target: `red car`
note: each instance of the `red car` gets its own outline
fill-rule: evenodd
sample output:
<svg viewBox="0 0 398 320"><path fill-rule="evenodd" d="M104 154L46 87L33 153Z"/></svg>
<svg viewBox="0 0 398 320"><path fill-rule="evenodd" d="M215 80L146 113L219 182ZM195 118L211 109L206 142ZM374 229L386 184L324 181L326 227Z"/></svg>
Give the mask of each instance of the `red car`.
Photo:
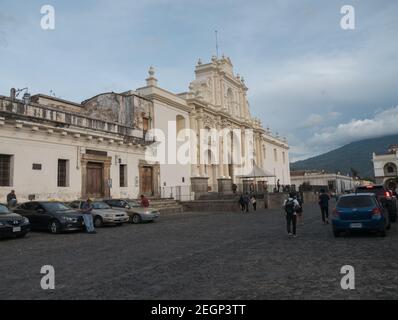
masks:
<svg viewBox="0 0 398 320"><path fill-rule="evenodd" d="M392 222L396 222L397 216L397 199L393 192L382 185L367 185L369 186L365 186L357 187L355 193L371 193L375 194L378 200L387 210L389 214L390 221Z"/></svg>

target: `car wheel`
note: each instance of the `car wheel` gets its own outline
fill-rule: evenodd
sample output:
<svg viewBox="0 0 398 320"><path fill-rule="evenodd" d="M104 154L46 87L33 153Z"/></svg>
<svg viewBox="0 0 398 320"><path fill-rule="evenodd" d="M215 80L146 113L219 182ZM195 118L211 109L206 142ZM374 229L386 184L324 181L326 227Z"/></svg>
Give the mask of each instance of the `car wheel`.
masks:
<svg viewBox="0 0 398 320"><path fill-rule="evenodd" d="M103 226L103 220L100 216L96 216L94 219L94 224L95 228L99 228Z"/></svg>
<svg viewBox="0 0 398 320"><path fill-rule="evenodd" d="M136 214L132 217L132 222L133 224L137 224L141 222L141 220L142 220L140 215Z"/></svg>
<svg viewBox="0 0 398 320"><path fill-rule="evenodd" d="M336 238L340 236L340 232L334 229L333 230L333 234L335 238L336 236Z"/></svg>
<svg viewBox="0 0 398 320"><path fill-rule="evenodd" d="M49 231L53 234L59 234L61 232L61 228L60 223L56 220L54 220L50 222L49 227Z"/></svg>

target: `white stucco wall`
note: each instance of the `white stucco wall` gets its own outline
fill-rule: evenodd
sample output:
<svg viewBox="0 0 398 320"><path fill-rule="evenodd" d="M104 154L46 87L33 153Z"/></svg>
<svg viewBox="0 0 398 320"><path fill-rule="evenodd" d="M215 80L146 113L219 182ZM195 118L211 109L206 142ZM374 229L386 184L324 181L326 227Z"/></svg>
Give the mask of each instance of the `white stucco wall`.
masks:
<svg viewBox="0 0 398 320"><path fill-rule="evenodd" d="M290 167L289 150L276 145L266 141L262 144L265 146L265 158L263 157L263 164L264 162L263 168L268 171L276 175L276 177L267 178L268 184L275 184L279 178L281 185L291 185L290 174ZM277 161L275 161L274 150L275 148L277 152ZM283 159L283 151L285 154L285 162Z"/></svg>
<svg viewBox="0 0 398 320"><path fill-rule="evenodd" d="M397 154L377 155L373 155L373 161L374 167L375 177L384 177L385 175L384 168L388 163L392 163L396 165L398 168L398 154L396 153Z"/></svg>
<svg viewBox="0 0 398 320"><path fill-rule="evenodd" d="M7 126L0 126L0 154L13 155L12 187L0 187L0 202L6 202L6 196L11 189L15 189L19 201L27 201L29 195L34 194L37 200L59 199L64 201L81 198L82 176L80 161L80 153L85 153L86 148L107 152L109 157L112 157L111 174L112 184L111 197L132 197L136 198L139 194L139 180L137 185L135 179L139 179L138 162L143 156L143 152L136 152L124 146L110 145L106 142L88 141L82 137L77 139L70 135L65 137L57 132L49 134L44 131L35 132L29 131L29 128L17 129ZM69 160L69 187L61 188L57 186L57 173L58 159ZM119 164L116 160L116 156L121 158L123 164L127 164L127 188L119 188ZM42 165L42 170L31 170L34 163Z"/></svg>
<svg viewBox="0 0 398 320"><path fill-rule="evenodd" d="M188 112L175 108L159 101L154 101L154 128L162 130L165 134L166 138L166 163L160 165L160 186L164 187L165 183L167 187L184 186L190 186L191 168L190 164L170 164L168 161L168 152L170 152L168 145L169 132L168 131L169 122L175 122L178 116L184 117L185 121L185 126L188 130L190 125Z"/></svg>
<svg viewBox="0 0 398 320"><path fill-rule="evenodd" d="M339 193L353 189L355 186L353 179L350 177L340 175L330 174L320 174L318 175L295 176L291 177L291 183L298 187L304 183L309 183L313 186L328 186L328 181L335 181L337 190Z"/></svg>

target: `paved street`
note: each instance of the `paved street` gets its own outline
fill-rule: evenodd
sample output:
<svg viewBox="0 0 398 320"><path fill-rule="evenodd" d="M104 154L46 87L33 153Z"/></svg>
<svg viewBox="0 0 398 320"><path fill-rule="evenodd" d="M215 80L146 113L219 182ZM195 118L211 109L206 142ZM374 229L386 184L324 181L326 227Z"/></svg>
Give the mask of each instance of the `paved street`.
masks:
<svg viewBox="0 0 398 320"><path fill-rule="evenodd" d="M298 239L288 239L285 233L285 222L280 210L272 210L244 215L237 213L201 213L164 216L156 223L99 229L97 236L78 233L54 236L46 233L31 233L26 239L0 241L0 299L233 299L342 299L349 298L398 299L398 225L394 225L386 239L375 236L352 236L334 239L330 227L321 224L317 208L307 205L305 226L298 228ZM56 274L56 291L43 291L40 287L40 270L43 265L54 265ZM343 291L340 286L340 268L347 264L356 267L356 290Z"/></svg>

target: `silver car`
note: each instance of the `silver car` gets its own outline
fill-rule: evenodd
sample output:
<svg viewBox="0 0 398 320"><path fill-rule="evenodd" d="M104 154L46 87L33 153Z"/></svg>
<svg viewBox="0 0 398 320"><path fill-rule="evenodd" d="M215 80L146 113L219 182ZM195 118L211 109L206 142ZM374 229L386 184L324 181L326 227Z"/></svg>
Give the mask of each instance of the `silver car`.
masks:
<svg viewBox="0 0 398 320"><path fill-rule="evenodd" d="M95 227L101 227L104 225L120 225L129 221L129 215L125 212L119 210L115 210L111 208L108 204L102 201L93 201L92 204L93 208L92 213ZM81 200L77 200L72 202L68 204L71 208L76 209L82 209L85 201Z"/></svg>
<svg viewBox="0 0 398 320"><path fill-rule="evenodd" d="M130 217L130 221L135 224L143 222L152 222L160 217L160 213L158 209L149 207L147 208L142 207L137 200L129 199L113 199L109 200L104 201L114 209L127 212Z"/></svg>

